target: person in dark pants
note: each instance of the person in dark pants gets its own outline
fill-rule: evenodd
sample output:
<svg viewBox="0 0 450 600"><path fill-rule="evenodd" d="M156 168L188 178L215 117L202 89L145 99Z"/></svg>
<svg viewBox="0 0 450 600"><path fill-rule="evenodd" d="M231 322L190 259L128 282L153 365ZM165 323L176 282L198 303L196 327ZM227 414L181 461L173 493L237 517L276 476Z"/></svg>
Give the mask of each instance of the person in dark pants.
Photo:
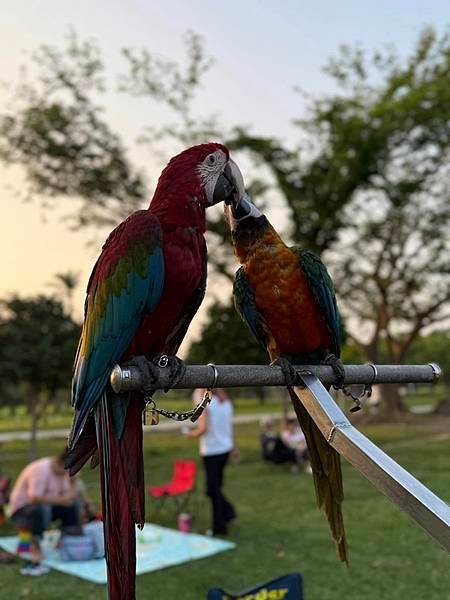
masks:
<svg viewBox="0 0 450 600"><path fill-rule="evenodd" d="M236 513L232 504L224 495L222 491L225 467L234 448L233 431L233 405L223 389L214 389L212 393L212 401L198 420L196 428L187 432L188 437L199 438L199 446L204 466L206 479L206 494L210 498L212 509L212 525L211 530L207 532L213 535L227 535L230 522L236 518ZM197 402L205 390L196 390Z"/></svg>
<svg viewBox="0 0 450 600"><path fill-rule="evenodd" d="M64 453L59 456L43 458L30 463L20 474L13 488L10 499L10 507L11 519L17 527L29 530L32 534L31 555L31 562L22 569L21 573L25 575L41 575L50 571L46 566L41 564L42 556L40 541L44 531L52 521L59 519L62 525L62 532L76 528L79 524L79 508L73 483L64 467Z"/></svg>

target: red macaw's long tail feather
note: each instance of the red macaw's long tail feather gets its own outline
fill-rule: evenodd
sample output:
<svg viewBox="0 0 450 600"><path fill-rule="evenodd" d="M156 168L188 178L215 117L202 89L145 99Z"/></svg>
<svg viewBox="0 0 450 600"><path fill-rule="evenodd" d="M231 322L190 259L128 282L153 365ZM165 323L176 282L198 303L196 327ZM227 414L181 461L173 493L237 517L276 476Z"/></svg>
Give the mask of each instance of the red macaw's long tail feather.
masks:
<svg viewBox="0 0 450 600"><path fill-rule="evenodd" d="M342 510L342 503L344 497L340 457L336 450L330 446L292 388L288 388L299 423L304 433L309 452L318 505L320 509L324 511L328 520L332 534L337 546L339 558L348 565L348 552Z"/></svg>
<svg viewBox="0 0 450 600"><path fill-rule="evenodd" d="M104 393L99 401L96 415L103 511L105 545L108 579L109 600L131 600L135 599L136 555L135 523L142 528L145 518L145 501L142 444L142 412L144 404L142 398L132 395L126 399Z"/></svg>

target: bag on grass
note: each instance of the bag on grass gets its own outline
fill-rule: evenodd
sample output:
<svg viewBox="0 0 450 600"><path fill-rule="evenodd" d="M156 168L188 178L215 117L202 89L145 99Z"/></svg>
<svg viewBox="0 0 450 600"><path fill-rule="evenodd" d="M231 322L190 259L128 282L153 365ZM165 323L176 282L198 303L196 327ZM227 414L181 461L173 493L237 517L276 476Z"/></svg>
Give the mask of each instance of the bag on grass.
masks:
<svg viewBox="0 0 450 600"><path fill-rule="evenodd" d="M96 558L96 551L95 544L91 536L83 535L65 535L61 537L59 547L60 557L62 561L86 561Z"/></svg>
<svg viewBox="0 0 450 600"><path fill-rule="evenodd" d="M95 548L95 558L101 558L105 556L104 538L103 521L92 521L83 525L83 531L84 535L89 536L93 541Z"/></svg>

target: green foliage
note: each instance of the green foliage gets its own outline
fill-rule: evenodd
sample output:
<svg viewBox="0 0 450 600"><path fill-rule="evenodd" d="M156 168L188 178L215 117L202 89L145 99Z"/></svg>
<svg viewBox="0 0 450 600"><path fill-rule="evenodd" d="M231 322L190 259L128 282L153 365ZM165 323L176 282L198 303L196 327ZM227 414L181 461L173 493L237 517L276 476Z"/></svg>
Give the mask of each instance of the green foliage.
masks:
<svg viewBox="0 0 450 600"><path fill-rule="evenodd" d="M447 319L450 294L448 259L450 248L448 225L450 218L449 176L450 142L450 33L438 38L433 29L426 29L420 37L415 50L407 60L400 60L394 52L368 53L358 48L343 47L340 55L331 61L327 69L339 86L336 94L311 100L308 117L296 123L308 137L309 146L303 142L300 151L289 152L276 140L249 136L244 132L237 132L235 147L248 148L259 156L272 170L279 188L292 212L293 234L296 242L318 252L326 252L326 263L331 267L340 305L344 310L350 334L368 359L379 362L383 354L389 362L402 363L410 347L424 328Z"/></svg>
<svg viewBox="0 0 450 600"><path fill-rule="evenodd" d="M203 330L201 339L192 343L190 347L187 359L189 363L205 364L211 362L222 364L267 364L268 360L266 352L261 349L251 335L246 326L237 314L233 304L223 304L215 301L208 310L208 322Z"/></svg>
<svg viewBox="0 0 450 600"><path fill-rule="evenodd" d="M25 80L19 88L19 100L15 102L10 112L0 116L0 157L8 163L23 165L28 181L30 194L53 198L55 202L81 199L82 203L77 205L76 225L99 224L115 225L122 218L140 206L147 193L141 176L135 171L128 159L121 139L108 125L97 102L97 97L104 89L104 67L99 49L92 41L81 42L74 33L70 33L65 51L48 45L41 46L33 57L38 79Z"/></svg>
<svg viewBox="0 0 450 600"><path fill-rule="evenodd" d="M71 376L71 371L79 334L79 327L65 311L61 303L54 298L43 296L24 298L15 296L10 299L1 301L0 326L0 381L2 402L8 402L8 389L21 390L23 394L22 400L27 404L31 396L37 401L47 401L61 388L67 389Z"/></svg>
<svg viewBox="0 0 450 600"><path fill-rule="evenodd" d="M119 78L119 92L168 106L176 120L167 124L143 123L141 139L155 147L162 141L180 147L212 137L222 137L234 151L243 151L272 175L268 180L260 169L249 179L252 194L271 201L274 194L281 196L291 217L293 241L324 256L336 285L338 301L347 319L348 333L365 358L374 361L402 362L423 329L445 320L450 292L448 269L450 202L449 194L450 130L450 34L439 36L431 29L424 29L411 56L401 60L394 51L367 52L360 48L343 47L340 54L330 61L326 69L337 84L337 93L311 99L307 116L295 123L302 136L298 148L290 148L276 138L252 135L247 128L237 127L229 134L222 133L216 115L196 115L193 106L203 78L211 65L200 37L190 32L185 39L187 60L184 66L162 58L147 50L123 49L127 69ZM32 192L57 200L82 199L75 214L78 226L113 224L140 205L147 194L142 176L132 167L120 137L108 124L98 101L105 88L105 66L98 46L92 41L82 42L72 33L64 49L43 45L35 56L35 78L24 82L10 111L0 116L0 158L24 166ZM209 232L210 260L216 271L230 278L231 256L227 227L218 213L210 216ZM231 345L227 356L250 356L250 349ZM243 333L242 345L253 344L247 333ZM229 336L226 343L236 344L238 337ZM213 349L220 356L224 343Z"/></svg>
<svg viewBox="0 0 450 600"><path fill-rule="evenodd" d="M450 330L436 331L425 336L421 336L416 339L409 349L407 355L406 360L413 364L426 364L430 362L437 362L443 371L441 381L447 385L450 385Z"/></svg>
<svg viewBox="0 0 450 600"><path fill-rule="evenodd" d="M134 97L146 98L151 101L161 102L170 108L177 120L164 124L144 125L140 141L148 142L152 145L161 140L175 142L178 149L207 140L220 138L221 134L218 130L217 118L214 114L206 116L202 113L194 115L193 106L203 78L213 64L213 60L205 54L202 37L189 30L184 37L186 60L184 66L158 56L145 49L138 50L125 48L121 51L127 62L127 71L119 77L119 91Z"/></svg>

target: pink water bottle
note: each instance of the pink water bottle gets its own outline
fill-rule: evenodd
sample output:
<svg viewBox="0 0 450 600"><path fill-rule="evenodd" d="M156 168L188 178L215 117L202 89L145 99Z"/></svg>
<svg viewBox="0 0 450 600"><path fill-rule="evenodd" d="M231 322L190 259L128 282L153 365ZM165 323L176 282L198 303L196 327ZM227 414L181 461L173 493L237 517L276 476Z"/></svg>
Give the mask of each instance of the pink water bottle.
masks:
<svg viewBox="0 0 450 600"><path fill-rule="evenodd" d="M187 533L191 531L191 527L192 523L191 515L187 513L181 513L178 517L178 528L180 532Z"/></svg>

